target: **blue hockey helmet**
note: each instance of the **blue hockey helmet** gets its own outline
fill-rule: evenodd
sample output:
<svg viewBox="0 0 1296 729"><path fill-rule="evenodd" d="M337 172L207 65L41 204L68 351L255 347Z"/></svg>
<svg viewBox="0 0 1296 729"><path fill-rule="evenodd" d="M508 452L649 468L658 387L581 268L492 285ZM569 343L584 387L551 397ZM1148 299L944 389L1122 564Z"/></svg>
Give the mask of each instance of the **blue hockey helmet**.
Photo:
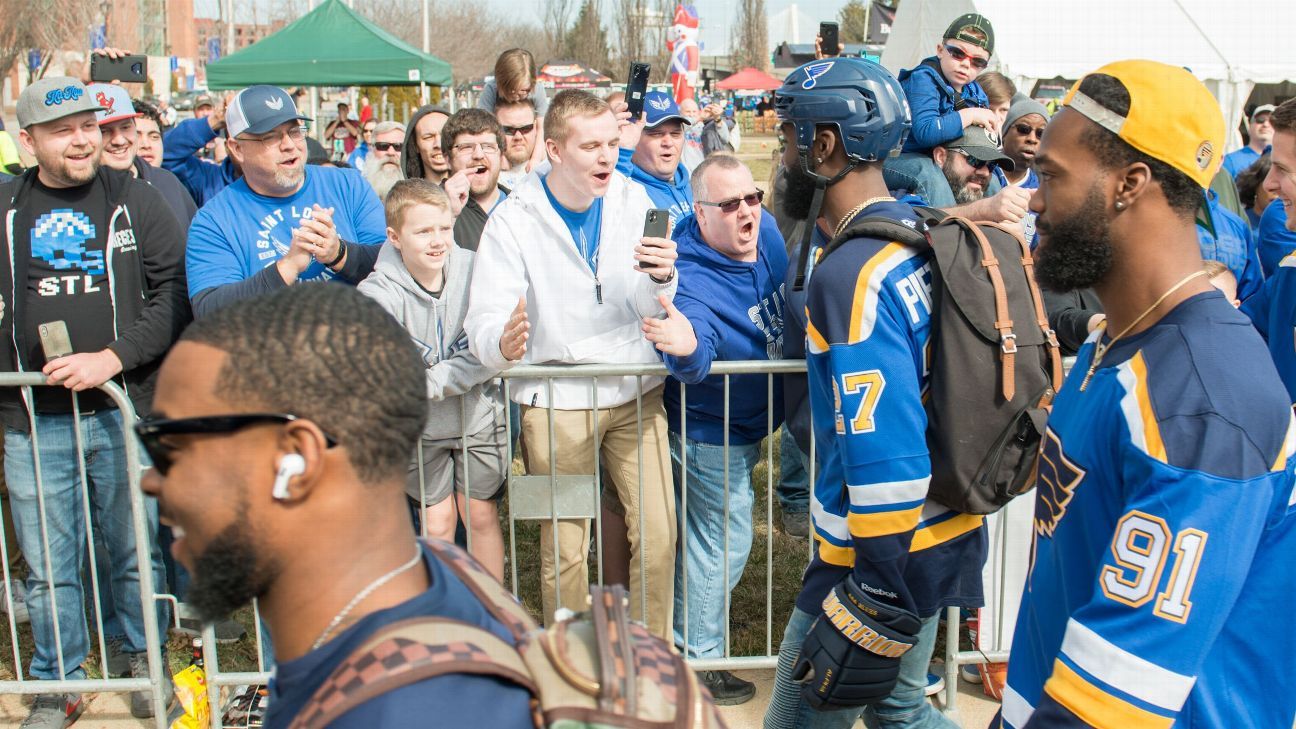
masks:
<svg viewBox="0 0 1296 729"><path fill-rule="evenodd" d="M813 174L805 162L818 125L832 125L837 128L848 158L855 163L880 161L899 153L910 131L910 114L904 91L894 76L881 65L865 59L838 57L806 63L789 74L775 96L775 105L780 121L793 124L805 171Z"/></svg>

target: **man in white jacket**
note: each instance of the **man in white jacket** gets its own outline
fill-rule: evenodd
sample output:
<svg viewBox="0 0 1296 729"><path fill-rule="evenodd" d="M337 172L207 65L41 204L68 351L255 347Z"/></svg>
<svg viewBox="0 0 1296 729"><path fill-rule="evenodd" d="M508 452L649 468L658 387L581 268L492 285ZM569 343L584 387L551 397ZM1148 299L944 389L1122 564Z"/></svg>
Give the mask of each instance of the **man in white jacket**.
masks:
<svg viewBox="0 0 1296 729"><path fill-rule="evenodd" d="M640 238L641 224L652 204L643 189L615 171L622 122L605 102L585 92L564 91L553 99L543 125L549 160L528 177L493 211L482 235L465 324L472 353L486 366L502 371L516 364L658 364L654 348L640 333L642 318L661 316L675 292L675 243L667 238ZM510 380L510 397L522 405L522 431L528 472L537 475L593 475L601 460L624 506L631 551L630 583L632 614L658 636L670 639L676 525L661 377L598 377L596 386L582 379L534 379ZM558 565L554 564L553 524L541 522L542 592L546 620L560 607L584 609L588 585L589 519L568 519L557 523Z"/></svg>

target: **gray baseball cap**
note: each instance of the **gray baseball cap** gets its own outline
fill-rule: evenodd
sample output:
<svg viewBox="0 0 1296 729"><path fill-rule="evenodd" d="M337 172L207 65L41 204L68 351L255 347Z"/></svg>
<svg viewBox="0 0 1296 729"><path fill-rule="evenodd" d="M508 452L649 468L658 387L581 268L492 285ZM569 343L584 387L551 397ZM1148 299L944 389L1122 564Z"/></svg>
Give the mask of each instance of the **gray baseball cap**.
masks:
<svg viewBox="0 0 1296 729"><path fill-rule="evenodd" d="M949 150L961 150L971 157L984 161L993 162L1007 171L1014 171L1015 165L1011 158L1002 152L998 135L991 132L980 126L970 126L965 129L962 137L944 145Z"/></svg>
<svg viewBox="0 0 1296 729"><path fill-rule="evenodd" d="M75 78L64 76L42 78L31 84L21 92L17 105L17 118L20 128L25 129L35 125L53 121L82 112L99 112L103 108L94 99L83 84Z"/></svg>

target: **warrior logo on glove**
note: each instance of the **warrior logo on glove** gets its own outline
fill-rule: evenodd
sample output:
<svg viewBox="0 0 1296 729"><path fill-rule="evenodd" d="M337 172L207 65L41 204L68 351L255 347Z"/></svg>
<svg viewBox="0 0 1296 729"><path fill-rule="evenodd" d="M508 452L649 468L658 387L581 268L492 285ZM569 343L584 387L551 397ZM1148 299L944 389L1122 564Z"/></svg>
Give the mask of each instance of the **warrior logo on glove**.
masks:
<svg viewBox="0 0 1296 729"><path fill-rule="evenodd" d="M912 643L904 643L887 638L861 622L839 599L837 590L828 594L823 603L824 615L845 637L865 649L880 656L891 658L899 658L912 647ZM863 611L876 619L878 614L875 609L852 600L856 609ZM847 599L853 598L847 594Z"/></svg>

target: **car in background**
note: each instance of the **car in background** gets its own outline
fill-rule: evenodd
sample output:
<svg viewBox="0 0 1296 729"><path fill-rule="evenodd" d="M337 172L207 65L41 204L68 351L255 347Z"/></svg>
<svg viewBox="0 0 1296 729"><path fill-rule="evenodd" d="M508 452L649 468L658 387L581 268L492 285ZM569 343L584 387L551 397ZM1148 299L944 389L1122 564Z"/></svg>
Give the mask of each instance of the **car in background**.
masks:
<svg viewBox="0 0 1296 729"><path fill-rule="evenodd" d="M198 97L207 93L207 92L199 90L192 90L188 91L180 91L173 94L171 102L172 107L180 111L192 111L194 102Z"/></svg>

